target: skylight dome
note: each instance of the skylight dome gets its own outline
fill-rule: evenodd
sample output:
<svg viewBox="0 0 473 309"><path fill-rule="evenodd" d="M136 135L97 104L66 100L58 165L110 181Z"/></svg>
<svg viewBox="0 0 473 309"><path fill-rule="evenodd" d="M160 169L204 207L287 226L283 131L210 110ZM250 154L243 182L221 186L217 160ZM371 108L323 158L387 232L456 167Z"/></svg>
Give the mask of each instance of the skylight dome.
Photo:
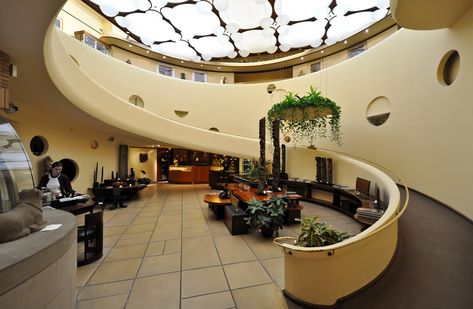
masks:
<svg viewBox="0 0 473 309"><path fill-rule="evenodd" d="M337 43L367 28L389 14L389 0L296 0L169 0L82 0L131 36L154 51L180 59L193 61L232 58L238 55L246 57L252 54L286 52L292 49L308 49Z"/></svg>

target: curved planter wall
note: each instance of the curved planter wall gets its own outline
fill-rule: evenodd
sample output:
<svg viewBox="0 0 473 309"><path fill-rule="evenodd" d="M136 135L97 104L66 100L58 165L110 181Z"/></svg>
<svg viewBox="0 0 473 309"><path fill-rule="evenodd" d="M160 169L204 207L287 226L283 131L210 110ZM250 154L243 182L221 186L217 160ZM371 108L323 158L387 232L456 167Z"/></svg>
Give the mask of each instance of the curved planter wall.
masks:
<svg viewBox="0 0 473 309"><path fill-rule="evenodd" d="M322 153L333 158L334 166L338 166L339 171L334 179L336 183L346 183L342 179L350 179L362 175L378 185L383 192L384 202L388 205L383 216L373 225L359 234L343 242L331 246L310 248L281 243L276 243L283 248L285 260L285 293L297 301L312 305L333 305L340 299L356 292L377 278L387 268L395 253L398 237L398 224L396 216L400 206L400 192L393 180L381 171L365 163L353 159L328 152Z"/></svg>
<svg viewBox="0 0 473 309"><path fill-rule="evenodd" d="M75 286L77 255L77 233L75 216L63 211L44 208L44 218L51 224L63 224L58 230L36 232L20 239L6 243L0 244L0 294L0 308L75 308Z"/></svg>

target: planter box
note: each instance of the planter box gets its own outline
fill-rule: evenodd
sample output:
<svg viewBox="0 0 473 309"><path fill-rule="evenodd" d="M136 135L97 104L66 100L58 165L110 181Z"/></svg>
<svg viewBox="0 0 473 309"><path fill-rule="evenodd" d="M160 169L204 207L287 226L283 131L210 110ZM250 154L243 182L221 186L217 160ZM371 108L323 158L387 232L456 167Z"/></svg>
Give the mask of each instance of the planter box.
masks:
<svg viewBox="0 0 473 309"><path fill-rule="evenodd" d="M247 233L247 226L244 220L247 216L246 212L239 208L236 208L231 205L226 205L224 213L224 222L231 235L238 235Z"/></svg>

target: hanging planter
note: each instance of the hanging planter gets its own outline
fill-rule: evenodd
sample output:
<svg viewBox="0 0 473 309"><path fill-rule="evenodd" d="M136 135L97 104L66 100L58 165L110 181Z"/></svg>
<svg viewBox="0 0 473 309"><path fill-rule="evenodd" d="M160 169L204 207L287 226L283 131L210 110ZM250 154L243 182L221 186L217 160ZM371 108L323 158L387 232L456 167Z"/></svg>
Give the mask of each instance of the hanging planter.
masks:
<svg viewBox="0 0 473 309"><path fill-rule="evenodd" d="M340 122L341 108L328 98L322 96L312 85L309 92L306 96L300 97L293 93L289 92L283 101L276 104L268 111L267 116L270 124L275 119L280 120L280 127L284 135L291 135L296 143L306 139L313 145L317 138L325 138L329 135L331 141L336 142L339 146L341 143Z"/></svg>

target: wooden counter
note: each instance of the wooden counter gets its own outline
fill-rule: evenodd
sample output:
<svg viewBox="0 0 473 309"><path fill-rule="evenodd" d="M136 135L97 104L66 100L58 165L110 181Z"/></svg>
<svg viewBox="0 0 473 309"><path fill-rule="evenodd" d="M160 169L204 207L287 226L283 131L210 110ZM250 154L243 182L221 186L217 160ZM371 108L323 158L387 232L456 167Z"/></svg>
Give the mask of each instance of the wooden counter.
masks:
<svg viewBox="0 0 473 309"><path fill-rule="evenodd" d="M192 184L209 183L209 176L210 166L187 166L180 169L174 169L170 168L169 173L168 179L169 183L184 184Z"/></svg>

